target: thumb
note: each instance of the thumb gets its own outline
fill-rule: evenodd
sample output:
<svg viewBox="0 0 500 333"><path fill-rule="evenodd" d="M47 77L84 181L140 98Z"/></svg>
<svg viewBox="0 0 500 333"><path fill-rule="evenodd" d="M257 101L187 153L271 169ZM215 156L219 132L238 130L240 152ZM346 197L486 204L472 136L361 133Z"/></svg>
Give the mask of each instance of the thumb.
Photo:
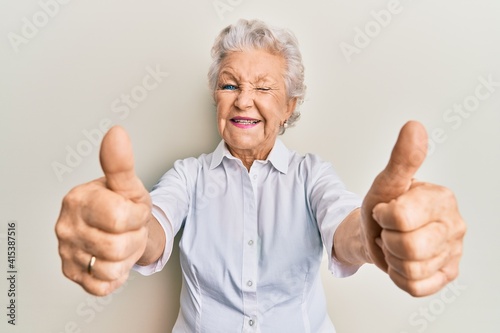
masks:
<svg viewBox="0 0 500 333"><path fill-rule="evenodd" d="M134 168L134 160L132 147L130 139L126 131L121 126L114 126L107 132L102 141L100 151L100 164L105 175L106 185L107 188L123 196L128 199L137 200L141 198L144 194L145 189L138 177L136 176Z"/></svg>
<svg viewBox="0 0 500 333"><path fill-rule="evenodd" d="M367 250L371 258L377 266L384 270L387 270L387 265L380 247L376 243L376 239L380 237L382 228L372 217L374 207L380 203L386 203L400 196L410 189L412 178L425 159L427 148L427 134L423 125L415 121L410 121L403 126L394 147L389 161L386 167L375 179L363 202L361 213L363 222L364 236L368 246Z"/></svg>
<svg viewBox="0 0 500 333"><path fill-rule="evenodd" d="M423 125L415 121L409 121L402 128L392 152L390 159L385 169L377 176L368 193L369 200L372 204L372 207L381 202L388 202L406 192L410 188L413 177L424 161L427 151L427 134Z"/></svg>

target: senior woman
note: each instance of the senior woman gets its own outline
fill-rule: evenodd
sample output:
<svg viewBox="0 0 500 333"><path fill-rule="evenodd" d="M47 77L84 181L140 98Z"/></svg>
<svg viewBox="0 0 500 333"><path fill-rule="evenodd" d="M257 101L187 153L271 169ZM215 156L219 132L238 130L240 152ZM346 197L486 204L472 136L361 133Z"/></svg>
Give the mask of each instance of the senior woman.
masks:
<svg viewBox="0 0 500 333"><path fill-rule="evenodd" d="M363 202L355 195L347 191L330 164L311 154L302 156L289 149L277 138L300 117L297 108L305 94L303 65L295 37L286 30L271 27L262 22L241 20L222 31L214 43L209 78L217 108L217 124L222 141L212 153L177 161L149 194L135 174L130 141L124 130L118 127L112 128L103 140L100 154L104 177L75 188L66 195L56 228L64 274L94 295L105 295L116 289L126 280L132 268L147 276L162 269L170 256L175 234L183 227L180 249L183 283L181 294L181 308L173 332L335 332L327 313L319 269L324 246L328 254L329 268L336 277L351 276L363 263L373 263L385 271L400 288L417 297L434 293L457 276L465 228L452 193L439 186L415 181L411 178L424 159L426 147L426 133L420 124L412 121L403 127L387 167L375 180Z"/></svg>

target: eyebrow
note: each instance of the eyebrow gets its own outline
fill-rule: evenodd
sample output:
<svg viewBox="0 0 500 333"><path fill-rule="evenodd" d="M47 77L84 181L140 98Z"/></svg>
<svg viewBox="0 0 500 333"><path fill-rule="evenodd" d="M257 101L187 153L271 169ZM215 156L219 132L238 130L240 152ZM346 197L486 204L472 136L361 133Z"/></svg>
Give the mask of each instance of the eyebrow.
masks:
<svg viewBox="0 0 500 333"><path fill-rule="evenodd" d="M259 74L256 78L256 79L252 84L264 83L267 84L276 85L278 84L277 80L271 77L266 73L262 73L264 74ZM220 78L233 79L239 81L236 76L231 70L226 70L226 69L222 71L221 71L219 75L218 80L222 79Z"/></svg>
<svg viewBox="0 0 500 333"><path fill-rule="evenodd" d="M218 78L219 79L223 77L227 77L227 76L231 78L236 79L235 75L230 71L224 70L220 72Z"/></svg>

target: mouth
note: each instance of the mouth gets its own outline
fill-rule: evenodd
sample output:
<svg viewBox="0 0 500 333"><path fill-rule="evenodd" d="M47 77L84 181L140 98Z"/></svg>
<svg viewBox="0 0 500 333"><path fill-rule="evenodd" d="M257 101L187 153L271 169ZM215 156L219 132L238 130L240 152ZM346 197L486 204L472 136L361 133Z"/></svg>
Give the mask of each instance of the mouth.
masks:
<svg viewBox="0 0 500 333"><path fill-rule="evenodd" d="M261 120L250 118L240 117L230 118L231 123L240 128L250 128L255 126L262 121L259 121Z"/></svg>

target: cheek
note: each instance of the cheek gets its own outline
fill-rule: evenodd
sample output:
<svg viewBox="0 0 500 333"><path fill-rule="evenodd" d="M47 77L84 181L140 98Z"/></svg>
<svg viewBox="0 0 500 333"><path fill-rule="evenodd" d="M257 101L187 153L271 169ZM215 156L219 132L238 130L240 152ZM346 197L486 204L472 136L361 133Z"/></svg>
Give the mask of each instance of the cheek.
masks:
<svg viewBox="0 0 500 333"><path fill-rule="evenodd" d="M219 109L217 109L217 113L216 115L217 121L217 125L219 128L220 129L224 127L226 122L225 119L224 115L221 113Z"/></svg>
<svg viewBox="0 0 500 333"><path fill-rule="evenodd" d="M216 116L217 126L220 131L224 129L227 125L228 121L227 120L229 113L229 108L225 107L224 105L220 103L216 105Z"/></svg>
<svg viewBox="0 0 500 333"><path fill-rule="evenodd" d="M230 96L226 95L224 96L217 96L215 99L217 114L223 116L229 113L233 104L233 98Z"/></svg>
<svg viewBox="0 0 500 333"><path fill-rule="evenodd" d="M263 100L257 106L269 125L275 126L277 123L279 127L279 124L286 118L285 114L287 109L285 105L275 98L271 96L271 98Z"/></svg>

